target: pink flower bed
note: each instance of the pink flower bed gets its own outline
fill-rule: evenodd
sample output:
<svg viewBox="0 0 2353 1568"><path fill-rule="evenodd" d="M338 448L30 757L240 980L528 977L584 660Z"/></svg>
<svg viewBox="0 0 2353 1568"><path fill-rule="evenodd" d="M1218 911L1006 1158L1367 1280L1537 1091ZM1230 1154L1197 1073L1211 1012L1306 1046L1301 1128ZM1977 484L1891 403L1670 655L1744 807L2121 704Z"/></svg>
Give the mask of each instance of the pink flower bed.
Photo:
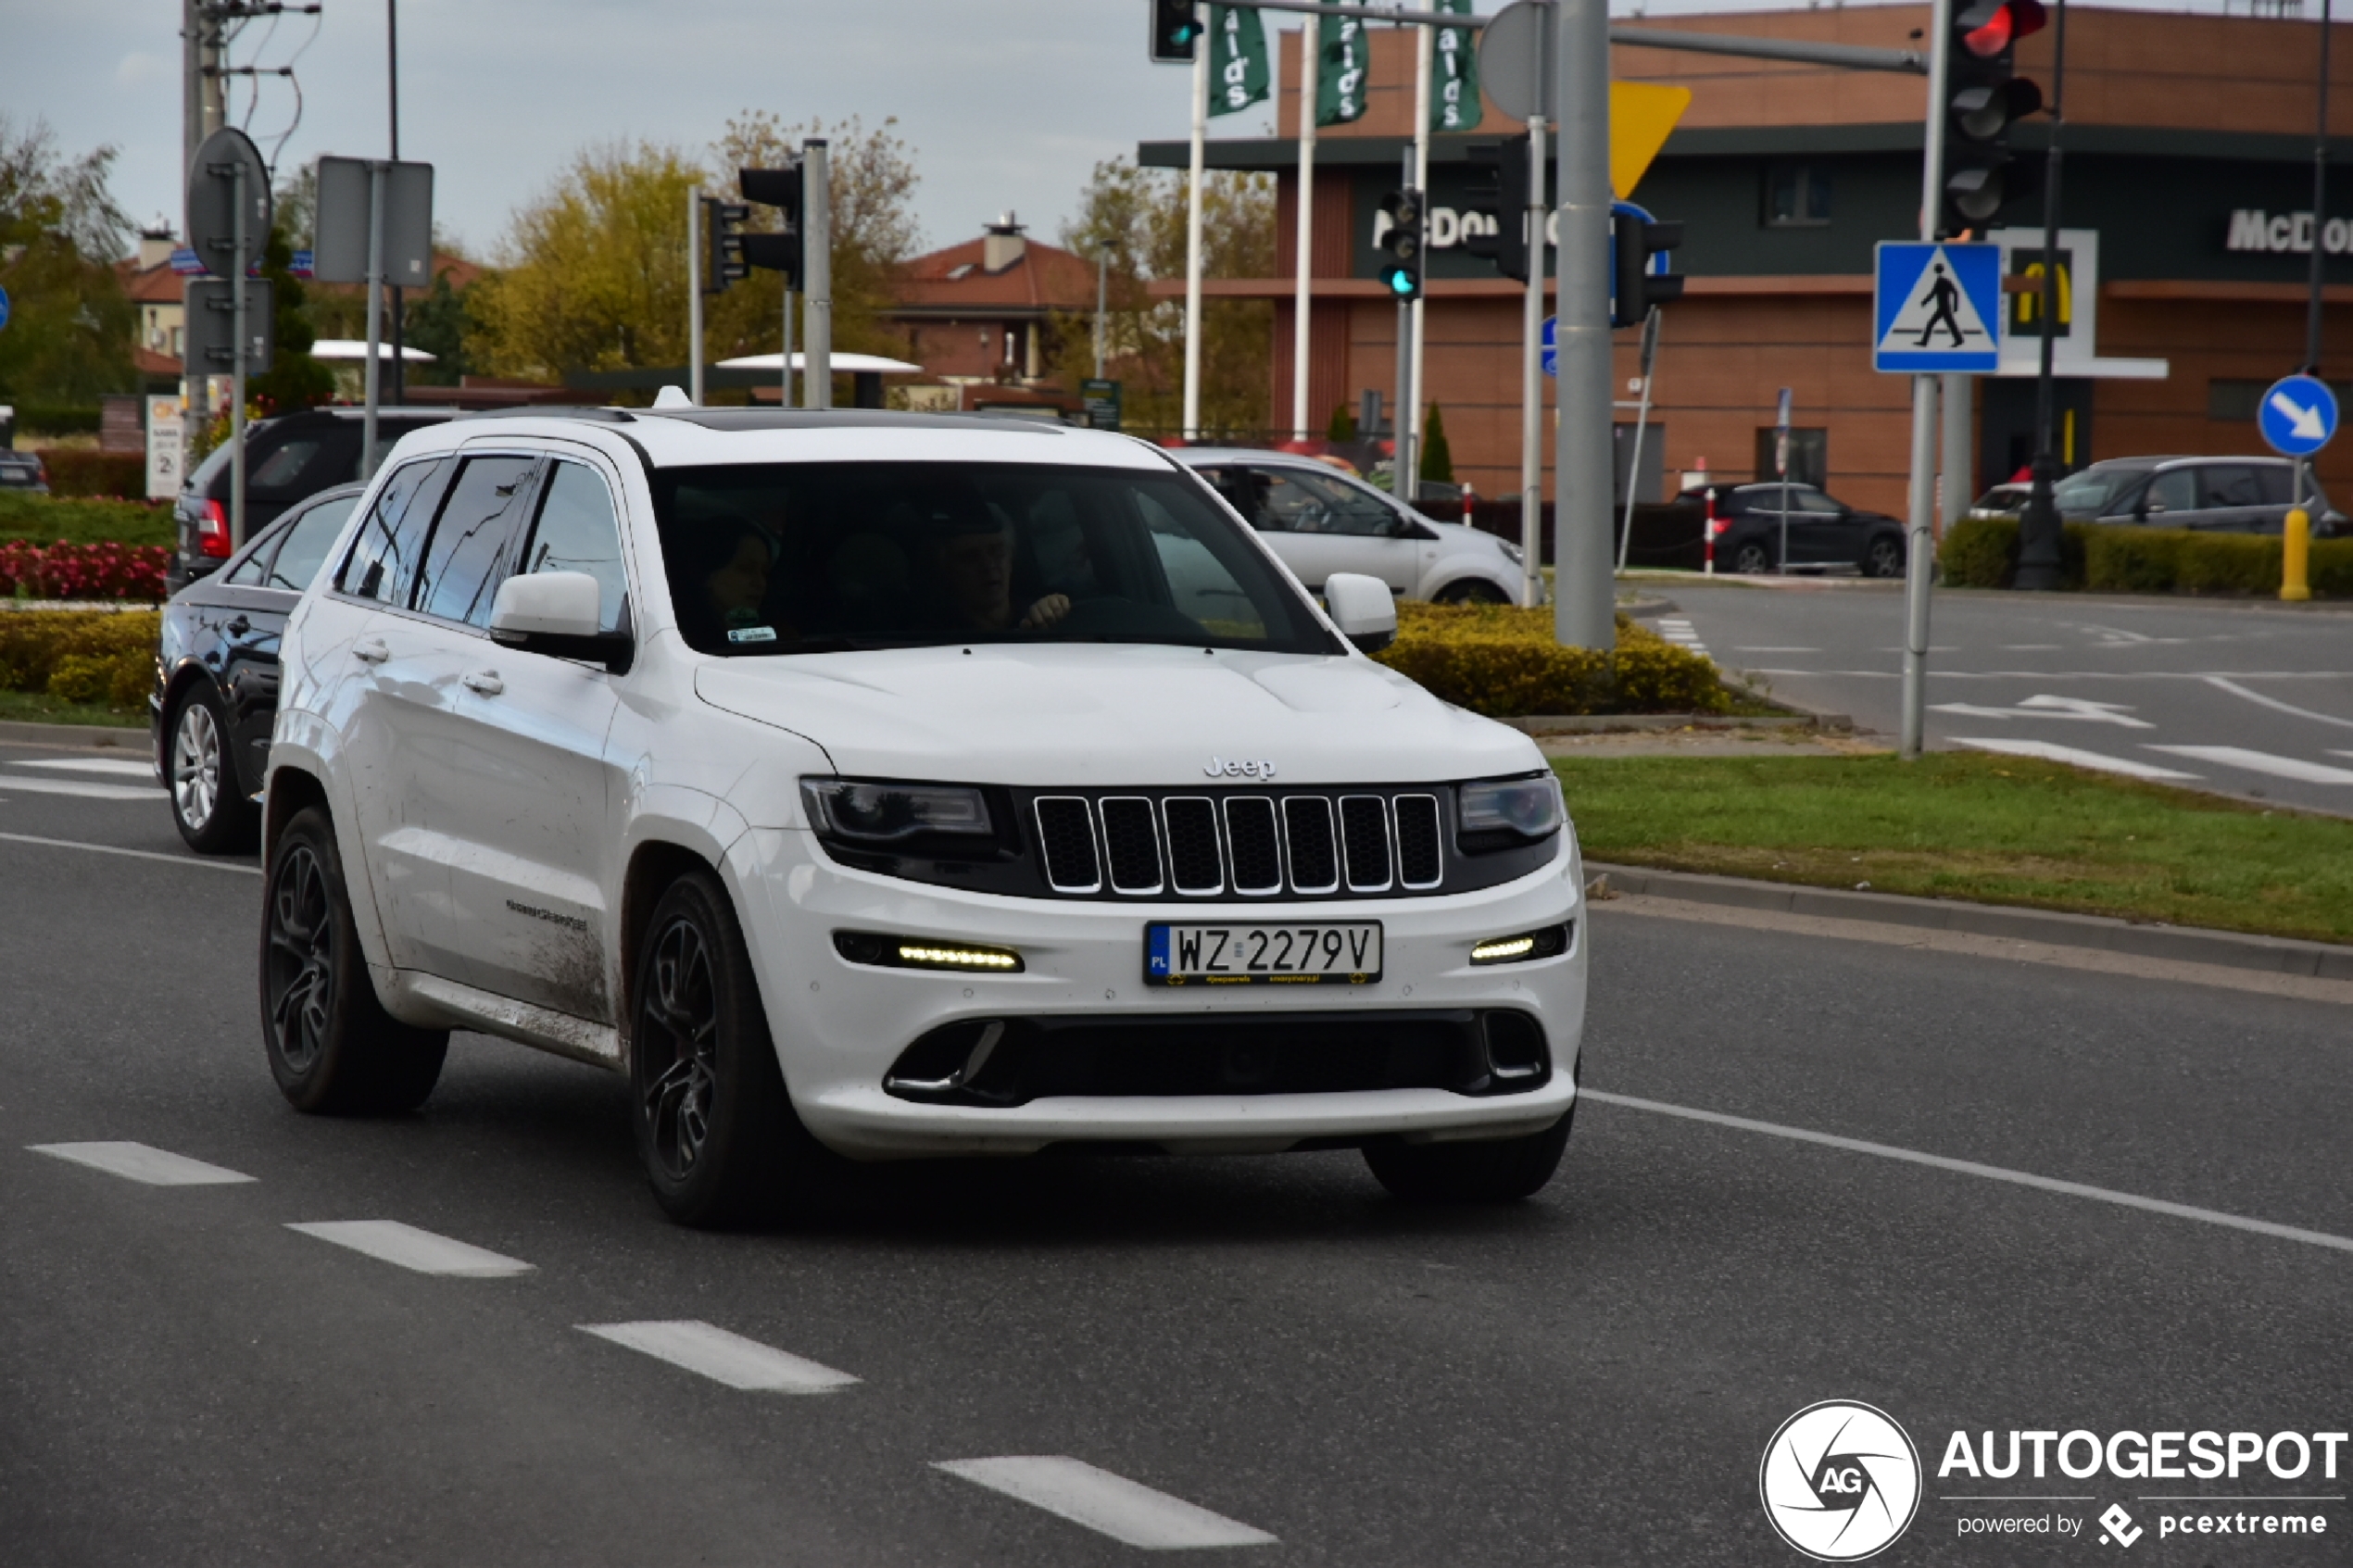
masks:
<svg viewBox="0 0 2353 1568"><path fill-rule="evenodd" d="M73 601L111 600L159 602L165 597L165 575L171 553L169 546L129 546L111 542L84 545L61 542L46 547L22 541L0 541L0 596Z"/></svg>

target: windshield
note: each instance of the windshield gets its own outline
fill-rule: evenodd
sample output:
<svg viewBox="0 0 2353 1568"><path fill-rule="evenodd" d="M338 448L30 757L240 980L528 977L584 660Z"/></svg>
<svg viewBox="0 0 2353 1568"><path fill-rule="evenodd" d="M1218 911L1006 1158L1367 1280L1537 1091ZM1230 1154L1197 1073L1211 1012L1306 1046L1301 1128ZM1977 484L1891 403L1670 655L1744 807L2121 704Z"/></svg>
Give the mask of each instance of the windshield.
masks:
<svg viewBox="0 0 2353 1568"><path fill-rule="evenodd" d="M2145 479L2149 470L2141 468L2111 470L2088 470L2060 481L2054 488L2054 500L2062 513L2072 515L2102 515L2117 509L2122 496Z"/></svg>
<svg viewBox="0 0 2353 1568"><path fill-rule="evenodd" d="M656 509L673 604L684 639L699 651L726 657L984 642L1139 642L1315 653L1340 651L1293 585L1193 479L1176 472L1022 465L897 462L753 465L672 469L655 474Z"/></svg>

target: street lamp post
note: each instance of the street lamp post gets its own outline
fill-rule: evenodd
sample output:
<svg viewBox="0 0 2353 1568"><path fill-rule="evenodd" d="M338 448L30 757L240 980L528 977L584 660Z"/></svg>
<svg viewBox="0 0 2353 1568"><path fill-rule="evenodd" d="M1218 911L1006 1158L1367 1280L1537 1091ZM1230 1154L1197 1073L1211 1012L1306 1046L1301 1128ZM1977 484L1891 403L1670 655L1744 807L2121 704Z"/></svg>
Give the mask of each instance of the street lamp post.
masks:
<svg viewBox="0 0 2353 1568"><path fill-rule="evenodd" d="M2063 586L2061 546L2062 522L2053 495L2060 464L2053 444L2054 408L2053 360L2056 339L2058 277L2057 232L2059 225L2067 0L2055 0L2054 57L2049 134L2045 169L2035 429L2036 449L2031 467L2032 491L2021 516L2020 552L2014 585L2027 590L2057 590Z"/></svg>

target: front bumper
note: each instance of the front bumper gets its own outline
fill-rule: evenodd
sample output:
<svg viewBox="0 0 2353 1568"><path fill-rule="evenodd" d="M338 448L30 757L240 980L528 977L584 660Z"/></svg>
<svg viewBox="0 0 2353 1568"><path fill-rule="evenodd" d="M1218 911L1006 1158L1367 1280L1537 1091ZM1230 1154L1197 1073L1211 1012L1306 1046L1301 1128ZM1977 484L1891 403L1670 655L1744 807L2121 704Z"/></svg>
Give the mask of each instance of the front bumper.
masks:
<svg viewBox="0 0 2353 1568"><path fill-rule="evenodd" d="M1508 1137L1540 1131L1566 1112L1574 1098L1586 996L1586 938L1579 859L1569 834L1549 866L1500 887L1424 899L1231 904L1149 899L1116 904L978 895L847 869L829 860L805 830L755 830L736 842L726 861L786 1082L803 1123L829 1148L860 1158L1026 1153L1063 1142L1142 1144L1179 1152L1274 1151L1306 1142ZM1538 1088L1481 1097L1426 1086L1310 1093L1047 1096L1007 1107L925 1103L887 1093L883 1081L912 1041L946 1025L995 1019L1315 1014L1359 1009L1378 1012L1507 1009L1529 1014L1542 1031L1551 1071ZM1150 921L1222 919L1252 922L1379 920L1385 928L1383 978L1362 985L1164 987L1143 983L1143 932ZM1026 967L1018 974L950 972L856 965L836 951L832 935L841 929L1017 948ZM1473 968L1469 949L1481 940L1574 921L1576 938L1561 957Z"/></svg>

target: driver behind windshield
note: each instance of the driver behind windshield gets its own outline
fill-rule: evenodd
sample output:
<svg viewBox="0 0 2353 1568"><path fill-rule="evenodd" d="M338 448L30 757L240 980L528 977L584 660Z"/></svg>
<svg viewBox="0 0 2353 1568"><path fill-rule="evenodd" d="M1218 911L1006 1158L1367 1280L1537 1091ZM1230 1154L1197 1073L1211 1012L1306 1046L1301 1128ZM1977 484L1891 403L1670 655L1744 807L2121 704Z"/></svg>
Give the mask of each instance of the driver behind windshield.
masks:
<svg viewBox="0 0 2353 1568"><path fill-rule="evenodd" d="M923 531L918 593L930 602L926 608L956 629L975 632L1041 631L1052 627L1069 613L1072 600L1063 593L1048 593L1017 610L1012 596L1013 539L1010 522L993 511L979 495L961 487L941 486L922 497Z"/></svg>

